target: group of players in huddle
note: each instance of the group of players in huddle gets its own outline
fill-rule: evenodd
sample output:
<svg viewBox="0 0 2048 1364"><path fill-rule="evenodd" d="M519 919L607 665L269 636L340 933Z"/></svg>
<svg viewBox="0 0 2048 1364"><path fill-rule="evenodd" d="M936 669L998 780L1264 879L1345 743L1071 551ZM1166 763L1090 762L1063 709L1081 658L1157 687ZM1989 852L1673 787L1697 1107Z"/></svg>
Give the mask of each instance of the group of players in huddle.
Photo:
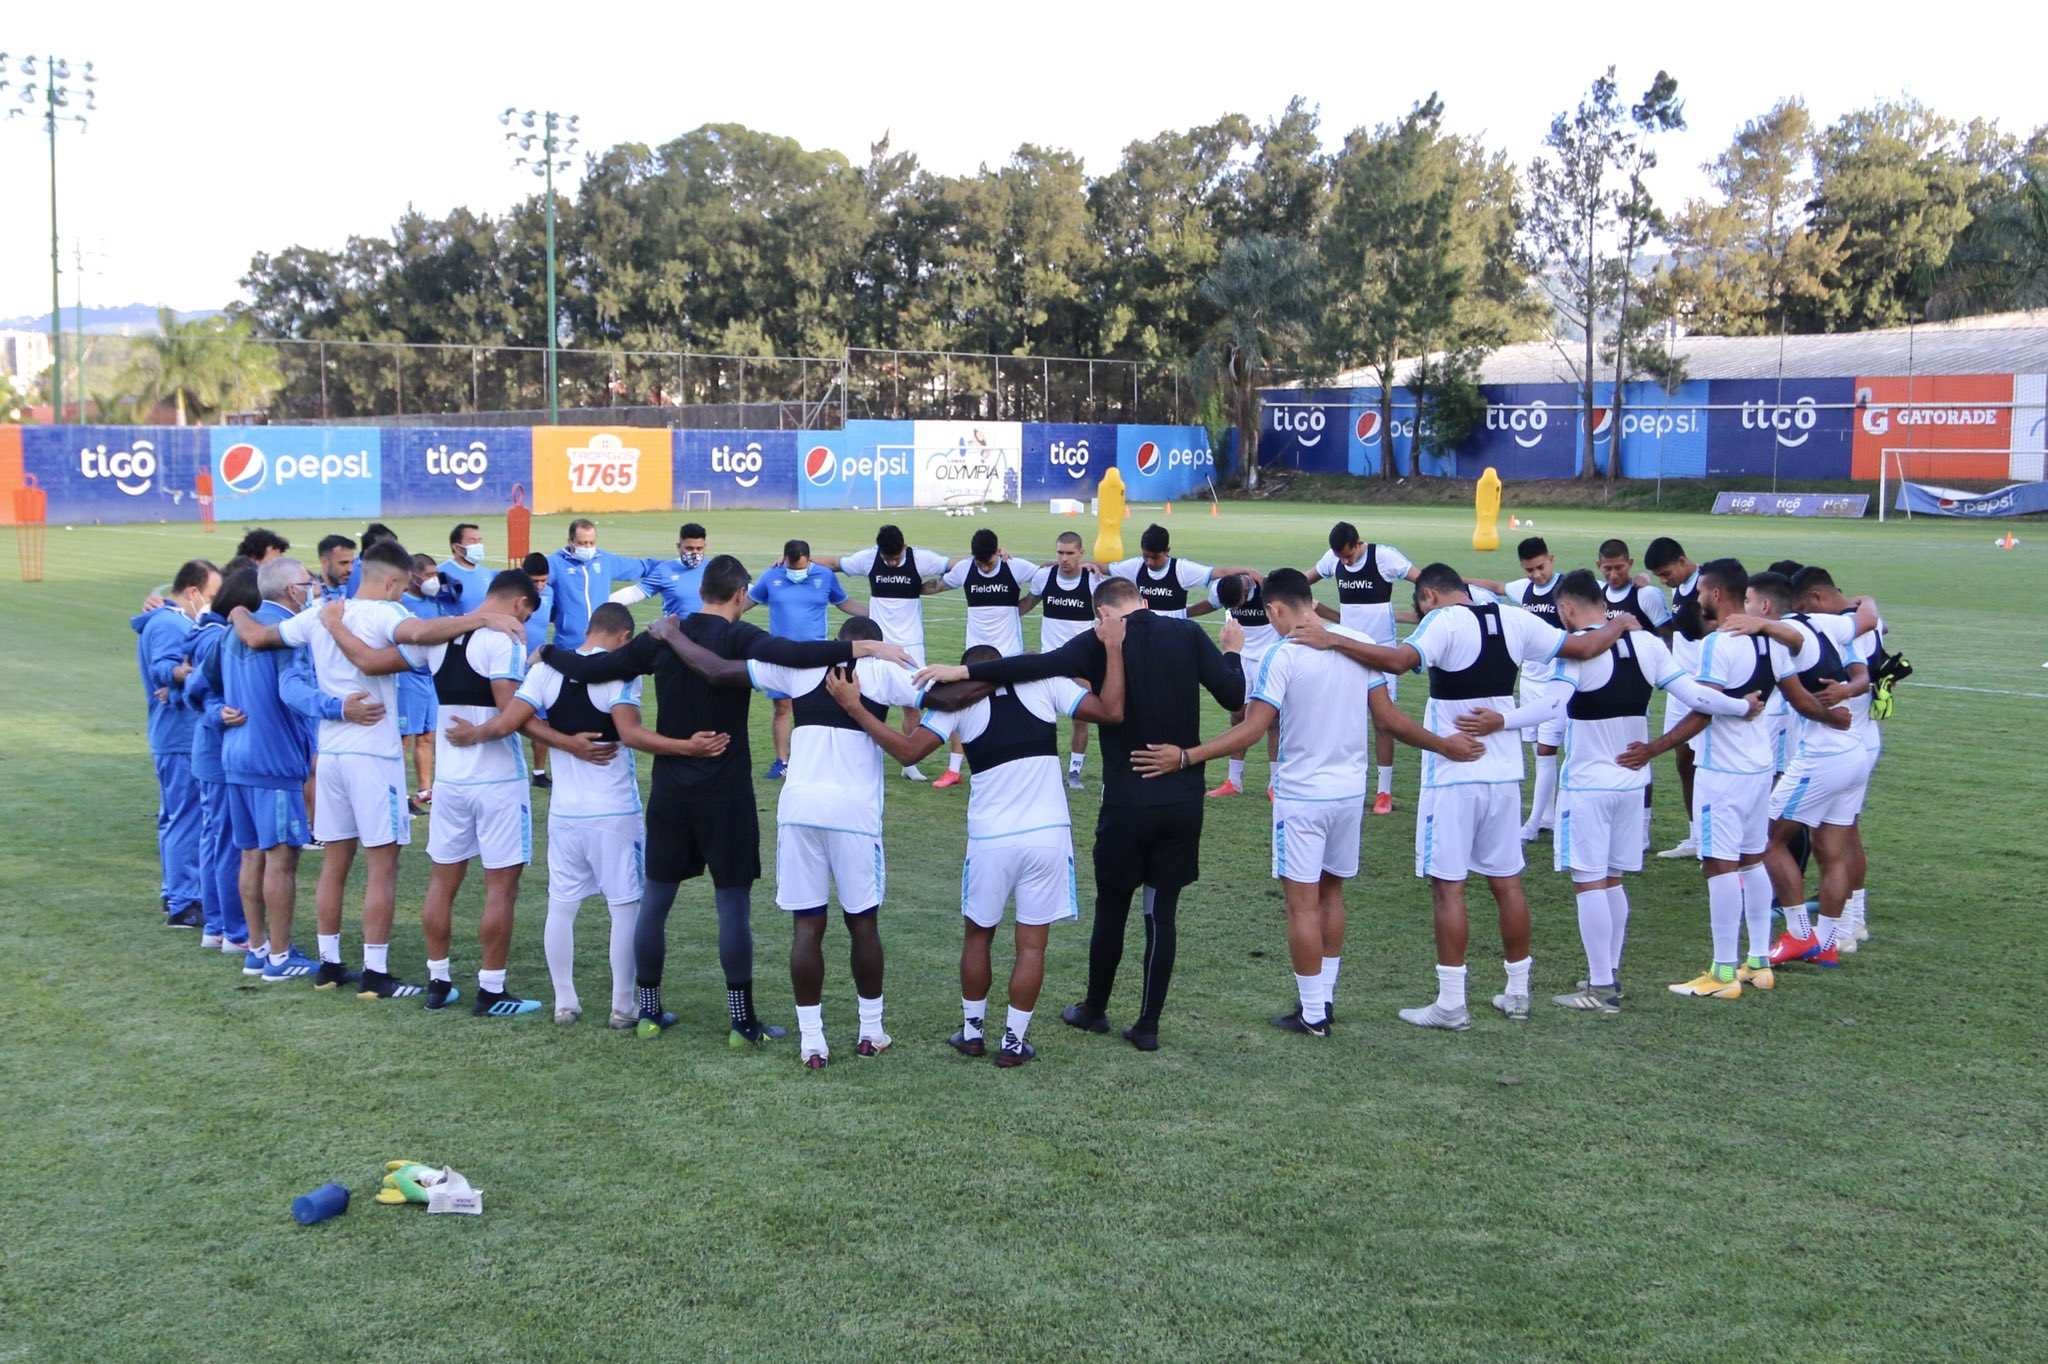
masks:
<svg viewBox="0 0 2048 1364"><path fill-rule="evenodd" d="M942 788L970 778L961 887L961 1053L1027 1062L1050 926L1080 913L1066 788L1082 787L1090 726L1100 729L1103 781L1093 854L1096 897L1086 993L1061 1020L1104 1033L1132 904L1141 903L1145 945L1129 1042L1153 1051L1175 960L1179 898L1196 880L1206 802L1244 794L1244 755L1263 739L1271 756L1272 875L1282 883L1298 1004L1272 1022L1292 1034L1328 1036L1364 816L1394 811L1394 742L1422 750L1415 872L1431 884L1437 940L1436 997L1398 1016L1422 1028L1466 1029L1467 883L1483 877L1497 907L1507 980L1492 1004L1511 1021L1530 1017L1531 968L1524 848L1547 833L1575 891L1587 975L1553 1003L1575 1012L1620 1013L1628 893L1649 844L1652 760L1675 751L1691 834L1663 856L1697 856L1706 879L1713 961L1674 993L1732 1000L1794 961L1830 967L1867 937L1860 817L1897 661L1873 601L1844 596L1824 569L1787 563L1753 575L1732 558L1695 564L1671 538L1652 541L1641 576L1621 541L1600 545L1596 568L1560 572L1542 539L1523 540L1516 581L1469 580L1444 563L1419 566L1340 521L1313 570L1214 567L1175 556L1164 527L1147 527L1138 557L1097 564L1069 532L1043 566L1009 555L986 527L959 558L911 545L893 524L857 553L815 556L798 540L759 582L689 522L673 559L639 560L597 550L595 524L578 519L563 550L492 571L474 524L455 528L447 562L408 553L385 526L323 540L317 578L269 531L252 531L225 568L192 559L134 622L159 789L164 912L257 977L445 1008L463 998L452 975L452 905L472 860L484 868L474 1015L513 1018L544 1007L506 985L514 909L532 849L533 787L548 784L546 954L558 1023L581 1018L573 968L574 921L585 898L601 895L610 913L610 1026L651 1038L676 1022L662 1004L667 919L683 882L710 874L734 1047L786 1036L754 1009L751 892L762 871L747 716L752 691L775 699L776 900L794 922L791 969L802 1064L826 1066L823 938L835 897L849 934L862 1057L886 1050L879 909L887 893L882 821L889 766L918 781L922 759L950 747ZM420 812L427 816L426 983L403 980L388 960L400 853ZM961 592L968 645L958 665L925 658L923 598ZM298 855L321 846L315 958L292 945ZM988 1019L993 936L1013 903L1016 948L1001 1031ZM360 971L342 962L343 893L359 850L365 864ZM1400 676L1426 672L1430 695L1419 723L1394 705ZM520 739L555 757L551 779L528 773ZM1522 815L1523 739L1536 748L1535 793ZM664 614L638 632L629 605L658 594ZM1205 740L1204 692L1233 722ZM1652 740L1647 712L1654 689L1668 693L1661 733ZM635 754L652 755L651 795L643 804ZM1041 616L1039 651L1025 652L1024 615ZM645 676L659 699L653 726L641 719ZM1805 896L1808 855L1820 865L1817 902ZM1203 764L1221 757L1229 775L1208 789ZM838 575L867 580L865 602L846 594ZM425 771L409 795L406 747ZM768 632L740 617L767 604ZM1311 589L1334 579L1334 609ZM848 615L828 640L828 606ZM1223 613L1215 635L1193 617Z"/></svg>

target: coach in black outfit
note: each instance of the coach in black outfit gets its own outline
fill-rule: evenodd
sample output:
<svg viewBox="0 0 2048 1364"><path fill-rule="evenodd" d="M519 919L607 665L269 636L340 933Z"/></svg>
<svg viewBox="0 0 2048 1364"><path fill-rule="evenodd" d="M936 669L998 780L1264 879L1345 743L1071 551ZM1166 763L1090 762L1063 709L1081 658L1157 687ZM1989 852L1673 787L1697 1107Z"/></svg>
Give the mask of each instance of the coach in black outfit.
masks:
<svg viewBox="0 0 2048 1364"><path fill-rule="evenodd" d="M1228 712L1244 706L1246 686L1241 663L1242 630L1233 619L1223 626L1221 650L1198 623L1155 615L1129 581L1111 578L1095 589L1094 602L1099 614L1127 618L1123 654L1126 688L1123 724L1103 727L1104 791L1093 853L1097 893L1086 998L1061 1015L1066 1023L1093 1032L1107 1032L1106 1009L1121 959L1132 896L1144 890L1145 953L1138 1015L1123 1035L1141 1050L1153 1051L1176 950L1176 915L1179 893L1199 877L1198 851L1205 806L1202 763L1152 781L1140 778L1130 764L1133 751L1157 743L1191 748L1202 741L1202 689ZM962 666L927 668L919 682L981 681L1004 684L1058 677L1082 677L1100 691L1107 656L1092 630L1050 653L1019 655Z"/></svg>

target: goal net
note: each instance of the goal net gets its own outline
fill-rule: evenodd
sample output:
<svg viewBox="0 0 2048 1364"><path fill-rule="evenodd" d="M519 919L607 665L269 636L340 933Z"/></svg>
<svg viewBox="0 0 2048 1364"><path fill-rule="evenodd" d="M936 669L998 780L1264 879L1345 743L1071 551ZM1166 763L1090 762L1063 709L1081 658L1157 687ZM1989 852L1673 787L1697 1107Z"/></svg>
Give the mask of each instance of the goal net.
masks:
<svg viewBox="0 0 2048 1364"><path fill-rule="evenodd" d="M993 504L1022 505L1022 451L1016 448L960 442L942 446L876 444L868 478L848 480L849 504L877 509L920 508L936 509L955 515L967 515Z"/></svg>

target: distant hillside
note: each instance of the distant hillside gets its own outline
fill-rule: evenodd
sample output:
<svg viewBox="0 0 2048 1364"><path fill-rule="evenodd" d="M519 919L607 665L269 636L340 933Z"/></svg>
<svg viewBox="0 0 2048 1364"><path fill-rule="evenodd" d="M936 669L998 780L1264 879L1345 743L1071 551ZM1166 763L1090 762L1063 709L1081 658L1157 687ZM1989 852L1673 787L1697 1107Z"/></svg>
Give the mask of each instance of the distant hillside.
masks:
<svg viewBox="0 0 2048 1364"><path fill-rule="evenodd" d="M83 329L89 334L130 335L153 334L157 328L157 305L135 303L116 307L87 307L83 309ZM0 330L49 331L50 325L49 314L0 319ZM180 321L217 315L221 309L178 311L177 315ZM69 307L62 311L60 324L68 332L74 328L74 314Z"/></svg>

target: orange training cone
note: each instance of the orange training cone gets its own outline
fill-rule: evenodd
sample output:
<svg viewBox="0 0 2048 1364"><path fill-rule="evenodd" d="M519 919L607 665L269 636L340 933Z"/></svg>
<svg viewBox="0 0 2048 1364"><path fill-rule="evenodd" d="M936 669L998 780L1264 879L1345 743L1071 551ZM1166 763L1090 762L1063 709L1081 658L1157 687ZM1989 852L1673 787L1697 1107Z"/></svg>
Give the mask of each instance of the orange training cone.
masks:
<svg viewBox="0 0 2048 1364"><path fill-rule="evenodd" d="M1996 544L1999 549L2009 550L2017 547L2018 541L2012 532L2008 531Z"/></svg>

